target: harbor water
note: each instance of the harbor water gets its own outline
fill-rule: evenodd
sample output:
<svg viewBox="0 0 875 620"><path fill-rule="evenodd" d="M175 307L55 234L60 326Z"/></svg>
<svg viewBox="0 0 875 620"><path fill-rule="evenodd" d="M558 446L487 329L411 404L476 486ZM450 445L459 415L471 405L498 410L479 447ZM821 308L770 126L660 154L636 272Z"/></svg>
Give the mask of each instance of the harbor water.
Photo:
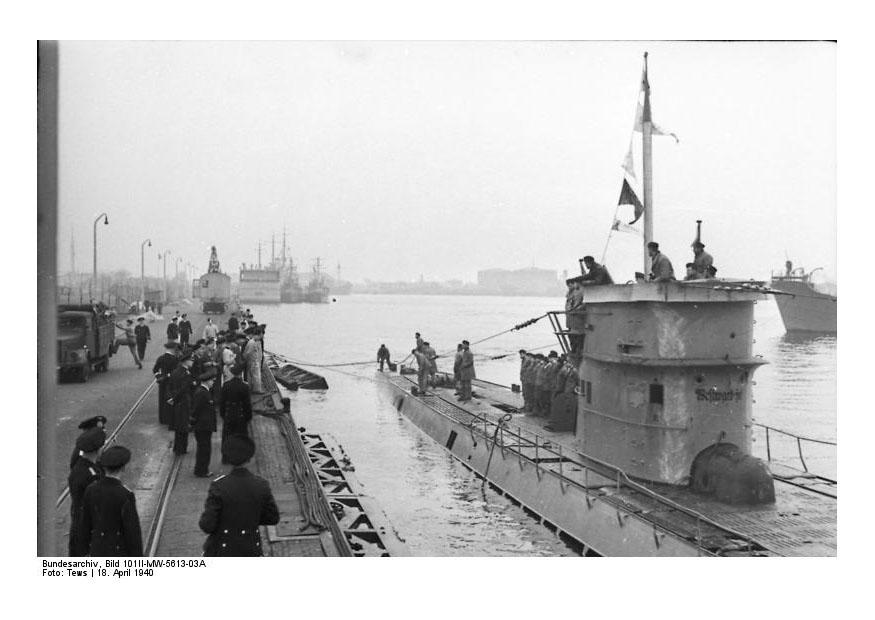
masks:
<svg viewBox="0 0 875 620"><path fill-rule="evenodd" d="M266 323L265 348L297 362L317 365L352 364L311 369L325 376L331 388L326 392L299 391L291 394L291 410L298 424L312 432L331 435L347 451L366 493L377 501L415 556L542 556L573 555L575 551L505 498L491 490L394 409L386 391L379 388L375 351L384 342L396 362L409 355L417 331L439 353L438 369L451 371L456 344L465 338L472 343L477 377L506 385L519 382L519 349L547 351L559 348L546 318L528 327L477 343L482 339L564 306L564 298L465 296L355 295L338 297L331 304L248 305L258 322ZM836 337L795 337L786 335L773 299L757 303L754 352L770 362L755 372L754 421L811 438L836 441ZM806 443L802 447L808 469L835 478L835 447ZM771 457L799 468L797 442L772 431L769 438ZM765 434L758 426L754 434L754 453L766 458Z"/></svg>

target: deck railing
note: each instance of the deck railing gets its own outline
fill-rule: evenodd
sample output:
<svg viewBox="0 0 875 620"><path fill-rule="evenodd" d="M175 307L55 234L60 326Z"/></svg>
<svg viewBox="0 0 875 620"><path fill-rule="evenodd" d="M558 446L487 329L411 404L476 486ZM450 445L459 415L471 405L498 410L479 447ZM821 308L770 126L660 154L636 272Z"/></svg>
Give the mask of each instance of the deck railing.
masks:
<svg viewBox="0 0 875 620"><path fill-rule="evenodd" d="M766 456L769 463L778 460L772 458L772 447L771 434L777 434L791 438L795 443L798 457L804 472L809 473L808 465L805 459L803 448L803 443L807 443L832 446L837 448L837 443L831 441L806 437L797 434L760 423L754 422L754 426L764 429L766 445Z"/></svg>

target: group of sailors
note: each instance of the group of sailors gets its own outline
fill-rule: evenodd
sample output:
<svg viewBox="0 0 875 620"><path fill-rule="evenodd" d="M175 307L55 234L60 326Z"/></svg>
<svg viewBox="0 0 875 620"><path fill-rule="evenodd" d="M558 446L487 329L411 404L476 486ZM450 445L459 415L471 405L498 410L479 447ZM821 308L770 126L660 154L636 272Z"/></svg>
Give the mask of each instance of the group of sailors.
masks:
<svg viewBox="0 0 875 620"><path fill-rule="evenodd" d="M686 272L683 280L687 281L705 279L715 279L717 271L713 264L713 258L705 249L705 244L698 239L691 244L694 254L692 262L685 263ZM649 242L647 246L649 255L651 259L651 272L649 277L651 281L662 282L677 280L670 260L659 249L659 244L655 242Z"/></svg>
<svg viewBox="0 0 875 620"><path fill-rule="evenodd" d="M153 370L159 386L159 422L174 432L173 452L177 454L188 453L188 435L193 432L196 445L194 475L203 478L213 477L210 467L212 436L217 430L217 416L222 419L221 463L232 466L231 472L211 482L199 526L208 535L203 554L235 556L262 555L258 525L277 524L279 512L267 482L245 468L255 453L255 443L249 435L249 424L252 418L251 394L263 390L260 373L263 357L262 341L265 325L259 325L248 311L239 316L232 315L226 330L221 330L209 320L202 339L191 345L183 344L181 326L188 320L184 314L169 326L165 352L156 360ZM71 461L68 482L71 500L71 525L68 550L71 556L143 556L143 543L134 494L119 481L132 453L121 445L104 448L106 417L96 416L83 422Z"/></svg>
<svg viewBox="0 0 875 620"><path fill-rule="evenodd" d="M438 385L437 368L436 360L440 357L429 342L424 340L419 332L415 332L415 346L411 351L411 355L417 362L417 394L422 395L428 394L428 390ZM473 395L471 383L475 377L474 360L469 341L464 340L458 343L454 359L453 374L453 384L456 390L457 400L463 402L470 401ZM383 343L378 350L377 358L381 372L385 361L389 363L389 351Z"/></svg>
<svg viewBox="0 0 875 620"><path fill-rule="evenodd" d="M577 403L574 391L578 384L577 366L573 363L573 359L564 354L560 355L555 351L550 351L547 356L520 350L520 378L524 403L524 412L528 415L549 419L546 425L547 430L561 431L572 430L575 424Z"/></svg>

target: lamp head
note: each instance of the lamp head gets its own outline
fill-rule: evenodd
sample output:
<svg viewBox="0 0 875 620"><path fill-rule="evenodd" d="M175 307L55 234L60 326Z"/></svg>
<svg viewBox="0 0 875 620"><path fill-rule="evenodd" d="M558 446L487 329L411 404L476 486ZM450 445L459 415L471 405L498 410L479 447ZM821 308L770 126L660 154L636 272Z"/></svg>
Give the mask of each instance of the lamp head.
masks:
<svg viewBox="0 0 875 620"><path fill-rule="evenodd" d="M106 215L104 215L104 224L107 225L108 225L108 216Z"/></svg>

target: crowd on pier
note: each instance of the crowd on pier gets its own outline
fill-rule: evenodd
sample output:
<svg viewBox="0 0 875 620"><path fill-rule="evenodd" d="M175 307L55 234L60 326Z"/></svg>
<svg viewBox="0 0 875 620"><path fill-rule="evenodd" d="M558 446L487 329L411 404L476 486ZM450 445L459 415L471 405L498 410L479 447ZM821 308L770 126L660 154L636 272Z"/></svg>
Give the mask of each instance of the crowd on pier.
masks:
<svg viewBox="0 0 875 620"><path fill-rule="evenodd" d="M208 535L203 552L208 556L235 556L262 555L258 526L278 523L279 512L267 482L245 468L255 453L255 443L249 435L249 423L252 418L252 396L263 392L261 373L264 361L263 342L266 325L257 323L249 310L231 316L224 330L208 319L201 338L192 343L192 326L186 314L173 316L168 325L164 353L156 359L153 370L158 386L158 422L174 434L173 452L178 455L187 454L190 434L195 436L194 476L211 479L212 437L222 419L221 462L232 467L228 473L215 479L210 485L198 526ZM120 482L120 476L132 458L130 450L118 444L105 448L107 418L96 416L84 421L71 458L68 485L71 502L71 523L68 546L69 556L142 556L144 550L134 494ZM141 367L145 349L131 351L137 364ZM130 327L136 346L138 333ZM147 343L151 337L146 326Z"/></svg>

